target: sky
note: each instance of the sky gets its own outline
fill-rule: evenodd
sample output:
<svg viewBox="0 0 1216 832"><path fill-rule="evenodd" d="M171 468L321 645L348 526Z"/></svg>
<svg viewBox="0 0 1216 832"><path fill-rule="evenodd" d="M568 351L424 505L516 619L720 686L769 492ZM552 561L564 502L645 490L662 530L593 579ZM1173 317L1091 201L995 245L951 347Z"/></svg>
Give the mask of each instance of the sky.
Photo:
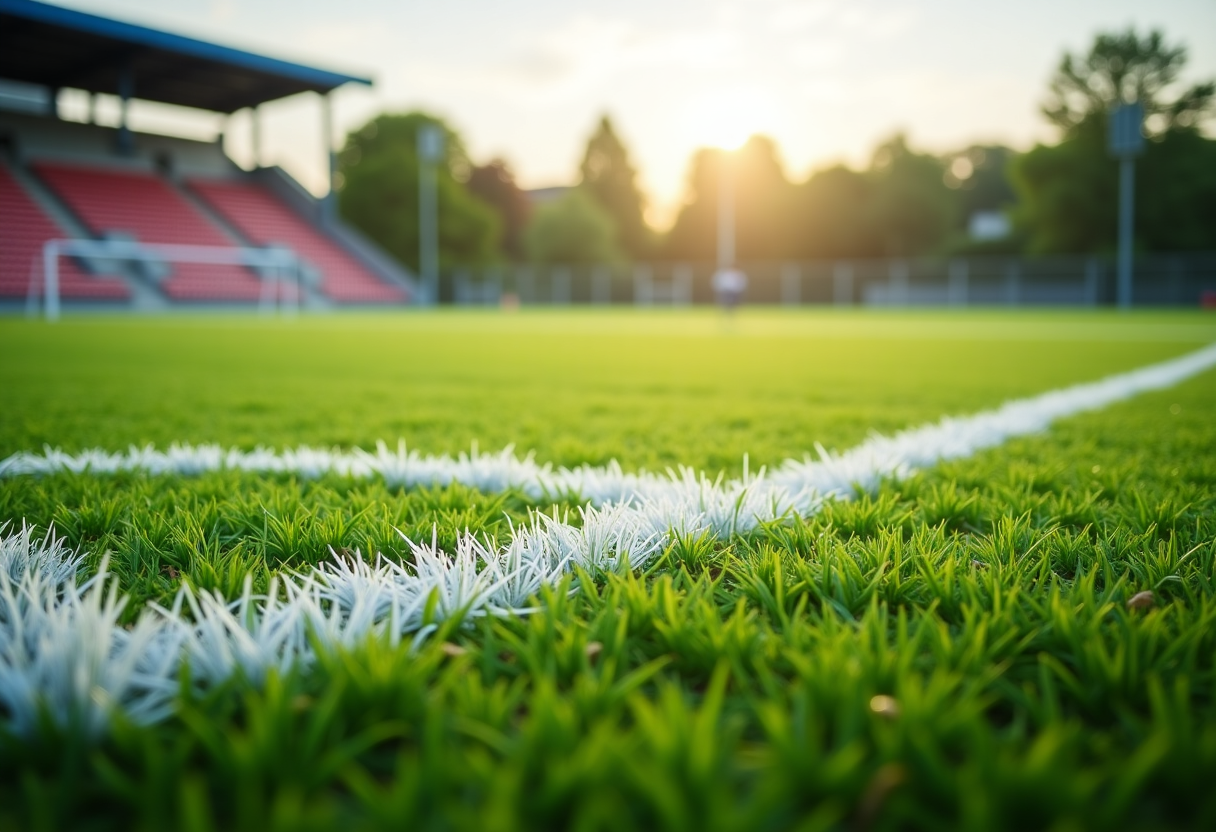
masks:
<svg viewBox="0 0 1216 832"><path fill-rule="evenodd" d="M1186 81L1216 79L1216 0L746 0L342 0L60 0L58 4L327 68L374 77L374 88L347 86L335 95L336 140L380 112L422 109L442 117L460 133L475 162L504 157L524 188L574 184L585 144L601 115L609 114L630 152L649 202L647 218L660 227L670 221L684 197L689 158L698 147L734 144L752 132L772 136L780 147L787 174L797 181L834 162L864 167L876 143L902 130L914 147L939 153L977 143L1002 143L1022 149L1055 136L1038 112L1048 80L1064 51L1085 51L1098 31L1162 28L1169 41L1185 43L1190 55ZM316 193L325 190L325 161L318 98L309 93L263 106L263 162L280 164ZM245 112L228 119L143 103L132 112L134 127L208 137L224 129L228 152L242 165L252 163L250 118Z"/></svg>

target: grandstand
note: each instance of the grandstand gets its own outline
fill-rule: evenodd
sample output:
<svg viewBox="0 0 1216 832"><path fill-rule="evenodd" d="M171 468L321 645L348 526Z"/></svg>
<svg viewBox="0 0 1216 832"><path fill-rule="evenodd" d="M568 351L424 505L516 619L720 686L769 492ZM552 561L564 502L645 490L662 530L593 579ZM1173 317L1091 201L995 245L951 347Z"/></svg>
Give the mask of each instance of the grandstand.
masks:
<svg viewBox="0 0 1216 832"><path fill-rule="evenodd" d="M44 250L51 240L95 241L110 257L63 256L57 260L58 295L64 306L154 309L259 303L283 293L279 278L240 255L273 249L290 258L308 307L410 303L415 297L413 277L334 215L332 195L317 200L279 167L243 169L225 154L221 143L133 132L126 121L127 103L134 97L228 114L293 94L312 92L321 97L323 129L330 130L329 96L347 83L371 84L370 80L292 63L29 0L0 0L0 84L25 96L0 95L0 307L29 306L45 292ZM118 127L60 119L55 103L62 88L120 97L123 116ZM229 252L207 263L176 253L184 251Z"/></svg>

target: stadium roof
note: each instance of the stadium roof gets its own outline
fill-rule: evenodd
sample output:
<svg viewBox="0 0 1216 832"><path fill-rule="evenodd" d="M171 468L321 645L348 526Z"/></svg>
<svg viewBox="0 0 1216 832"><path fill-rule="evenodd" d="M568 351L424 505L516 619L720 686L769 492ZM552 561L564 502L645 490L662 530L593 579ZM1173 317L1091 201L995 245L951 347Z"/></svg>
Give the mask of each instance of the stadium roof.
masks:
<svg viewBox="0 0 1216 832"><path fill-rule="evenodd" d="M221 112L230 112L304 91L326 93L349 82L371 85L371 79L310 67L149 28L29 0L0 0L0 77L56 88L68 87L119 95L124 67L132 70L132 97Z"/></svg>

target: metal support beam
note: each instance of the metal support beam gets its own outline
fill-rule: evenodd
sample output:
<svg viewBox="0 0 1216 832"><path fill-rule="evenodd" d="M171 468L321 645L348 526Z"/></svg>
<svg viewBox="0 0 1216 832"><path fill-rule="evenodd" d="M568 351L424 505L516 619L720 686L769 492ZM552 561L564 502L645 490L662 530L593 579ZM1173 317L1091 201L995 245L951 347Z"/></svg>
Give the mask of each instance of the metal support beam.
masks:
<svg viewBox="0 0 1216 832"><path fill-rule="evenodd" d="M323 203L323 215L326 220L330 220L336 217L337 212L335 183L336 175L336 154L334 149L332 100L331 95L327 94L321 97L322 113L322 135L328 175L328 190Z"/></svg>
<svg viewBox="0 0 1216 832"><path fill-rule="evenodd" d="M250 107L251 123L251 133L253 165L254 169L259 169L264 166L263 147L262 136L263 138L261 111L259 106Z"/></svg>
<svg viewBox="0 0 1216 832"><path fill-rule="evenodd" d="M121 155L132 155L134 151L134 144L132 135L129 125L129 117L130 101L135 92L135 81L133 63L128 59L123 63L119 75L120 119L118 137L118 150Z"/></svg>

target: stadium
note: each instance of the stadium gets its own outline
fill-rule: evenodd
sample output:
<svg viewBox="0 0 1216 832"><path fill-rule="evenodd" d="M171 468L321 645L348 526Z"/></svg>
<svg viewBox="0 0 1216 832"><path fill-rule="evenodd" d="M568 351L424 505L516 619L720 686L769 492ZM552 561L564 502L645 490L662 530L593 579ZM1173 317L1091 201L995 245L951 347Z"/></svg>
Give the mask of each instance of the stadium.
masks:
<svg viewBox="0 0 1216 832"><path fill-rule="evenodd" d="M1190 38L1216 14L1168 0L1149 13L1120 0L1098 11L1029 0L1012 19L991 8L969 23L945 0L893 17L883 4L724 4L715 16L673 0L612 11L590 2L418 7L368 0L348 4L215 3L186 12L124 0L0 0L0 830L390 830L1210 830L1216 821L1216 240L1211 44L1106 27L1166 25ZM841 124L899 117L902 96L931 111L948 76L929 73L931 92L904 82L941 57L968 97L975 78L1029 73L1019 55L1066 45L1042 110L1057 132L1027 141L994 108L949 106L975 119L930 153L903 133L880 139L869 161L784 159ZM224 44L261 29L264 44L312 43L303 55L366 56L378 73L343 73ZM693 153L665 216L646 212L646 189L661 193L661 139ZM792 130L802 93L784 88L812 51L822 86L813 135ZM143 104L221 126L213 139L145 127ZM589 119L595 120L575 181L548 165ZM850 111L880 80L884 97Z"/></svg>
<svg viewBox="0 0 1216 832"><path fill-rule="evenodd" d="M53 95L40 103L43 113L3 113L0 128L5 153L0 211L4 236L0 250L0 296L6 304L39 302L108 305L155 312L176 304L294 304L305 308L407 303L413 286L406 272L333 215L331 200L315 198L278 167L242 171L217 144L133 133L125 121L116 128L57 120ZM293 64L134 25L34 2L7 2L0 10L3 28L1 77L52 90L65 87L120 96L125 103L137 91L142 99L226 113L308 90L322 96L323 115L329 111L325 96L345 84L371 81ZM49 253L51 241L62 241L62 255ZM279 262L265 256L266 250L279 253ZM57 285L47 285L50 270Z"/></svg>

